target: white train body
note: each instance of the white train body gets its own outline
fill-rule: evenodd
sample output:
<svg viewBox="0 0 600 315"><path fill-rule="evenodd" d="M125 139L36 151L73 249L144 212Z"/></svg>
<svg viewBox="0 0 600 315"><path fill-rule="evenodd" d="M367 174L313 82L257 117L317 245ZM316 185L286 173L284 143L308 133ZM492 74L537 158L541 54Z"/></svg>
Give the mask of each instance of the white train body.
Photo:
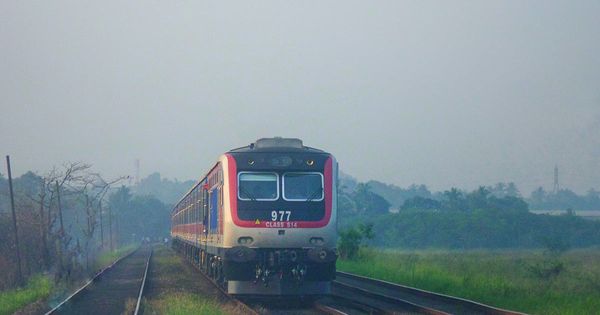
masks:
<svg viewBox="0 0 600 315"><path fill-rule="evenodd" d="M316 295L328 293L331 280L335 277L337 230L337 162L332 155L323 151L303 146L302 142L297 139L268 138L258 140L249 146L232 150L220 156L216 164L178 203L171 212L173 244L204 271L232 294L265 295Z"/></svg>

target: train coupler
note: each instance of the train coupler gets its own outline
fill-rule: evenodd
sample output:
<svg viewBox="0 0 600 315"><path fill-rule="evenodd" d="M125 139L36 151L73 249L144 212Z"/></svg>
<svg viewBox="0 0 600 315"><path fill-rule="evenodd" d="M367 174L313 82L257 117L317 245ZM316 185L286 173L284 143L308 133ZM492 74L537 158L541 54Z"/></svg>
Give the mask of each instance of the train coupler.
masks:
<svg viewBox="0 0 600 315"><path fill-rule="evenodd" d="M307 272L307 268L306 265L300 264L297 265L291 269L291 273L293 277L294 280L299 284L301 284L304 280L305 276Z"/></svg>
<svg viewBox="0 0 600 315"><path fill-rule="evenodd" d="M255 279L253 283L256 284L260 281L262 282L265 287L268 287L270 279L272 273L270 269L267 267L263 265L258 265L256 266L255 275Z"/></svg>

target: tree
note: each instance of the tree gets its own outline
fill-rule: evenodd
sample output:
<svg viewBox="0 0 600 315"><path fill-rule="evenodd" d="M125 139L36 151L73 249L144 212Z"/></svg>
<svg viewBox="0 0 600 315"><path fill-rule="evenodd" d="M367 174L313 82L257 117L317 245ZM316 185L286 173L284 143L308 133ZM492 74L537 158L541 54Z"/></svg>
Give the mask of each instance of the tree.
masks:
<svg viewBox="0 0 600 315"><path fill-rule="evenodd" d="M388 213L390 205L389 202L379 195L370 191L369 185L363 183L359 183L356 188L352 195L352 199L354 200L356 207L356 211L360 214L377 214Z"/></svg>
<svg viewBox="0 0 600 315"><path fill-rule="evenodd" d="M467 210L466 200L463 192L458 189L454 187L447 191L444 191L443 195L445 200L445 208L449 210L456 211L463 211Z"/></svg>
<svg viewBox="0 0 600 315"><path fill-rule="evenodd" d="M409 209L418 210L437 210L441 209L442 205L439 201L433 199L420 197L421 196L416 196L405 201L400 210L411 210Z"/></svg>
<svg viewBox="0 0 600 315"><path fill-rule="evenodd" d="M353 226L343 230L339 234L338 248L340 255L340 257L344 259L354 259L358 257L359 249L363 240L368 239L374 239L373 227L373 223L369 223L365 224L362 223L357 226Z"/></svg>

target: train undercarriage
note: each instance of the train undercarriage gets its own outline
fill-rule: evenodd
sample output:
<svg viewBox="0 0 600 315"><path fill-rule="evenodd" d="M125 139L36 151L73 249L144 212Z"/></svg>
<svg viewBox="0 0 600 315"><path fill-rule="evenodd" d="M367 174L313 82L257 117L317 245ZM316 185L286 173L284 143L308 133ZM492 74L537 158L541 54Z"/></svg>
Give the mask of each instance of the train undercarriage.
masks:
<svg viewBox="0 0 600 315"><path fill-rule="evenodd" d="M337 256L333 250L325 248L310 248L306 249L290 248L264 248L256 249L240 246L226 249L222 248L202 248L174 238L172 246L202 272L223 288L227 293L235 295L270 296L303 296L328 294L330 290L330 283L335 277L335 263Z"/></svg>

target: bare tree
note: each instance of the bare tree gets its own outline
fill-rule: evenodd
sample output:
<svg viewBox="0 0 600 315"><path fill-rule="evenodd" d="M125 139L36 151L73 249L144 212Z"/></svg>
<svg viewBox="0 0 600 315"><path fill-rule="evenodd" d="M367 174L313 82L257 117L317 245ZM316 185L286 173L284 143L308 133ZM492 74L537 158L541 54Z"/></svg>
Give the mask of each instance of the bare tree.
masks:
<svg viewBox="0 0 600 315"><path fill-rule="evenodd" d="M107 181L100 174L91 172L87 172L84 176L79 176L75 180L68 183L71 190L77 193L83 204L83 212L85 223L79 226L84 237L83 252L84 250L86 270L89 270L89 258L91 241L93 240L96 229L99 223L98 216L101 209L101 204L111 186L123 180L126 177L119 177L115 179Z"/></svg>

